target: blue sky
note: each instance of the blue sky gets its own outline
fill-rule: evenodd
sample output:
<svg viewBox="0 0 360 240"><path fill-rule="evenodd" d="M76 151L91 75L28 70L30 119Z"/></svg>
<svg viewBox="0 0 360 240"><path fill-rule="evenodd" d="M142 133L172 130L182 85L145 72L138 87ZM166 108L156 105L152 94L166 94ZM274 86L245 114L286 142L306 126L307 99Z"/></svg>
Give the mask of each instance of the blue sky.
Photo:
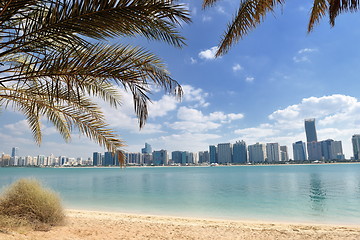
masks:
<svg viewBox="0 0 360 240"><path fill-rule="evenodd" d="M360 29L356 27L360 24L360 19L357 13L340 15L337 19L335 28L331 28L326 16L310 35L306 33L311 5L306 1L291 1L267 16L264 22L236 45L225 56L215 59L213 55L222 33L238 6L240 0L222 0L215 7L205 10L201 10L201 1L187 1L194 22L179 29L187 40L187 46L181 49L177 49L162 43L140 39L130 40L149 49L164 59L172 75L183 87L185 94L181 102L157 89L154 89L148 122L140 132L134 115L130 93L123 92L123 105L118 109L113 109L101 102L108 122L127 143L126 151L139 152L146 141L153 146L154 150L166 149L170 151L176 150L199 151L208 150L208 145L239 140L244 140L249 144L260 142L278 142L282 145L287 145L292 154L291 144L296 141L306 141L303 122L305 118L316 118L316 124L319 140L331 139L343 141L344 153L348 159L352 156L351 136L356 133L360 133L360 48L356 47L360 39ZM40 148L33 141L26 122L21 114L8 109L0 114L0 135L1 139L0 152L10 153L13 146L19 147L19 154L23 156L43 154L65 155L69 157L90 157L93 151L105 150L81 135L74 134L71 143L66 144L53 127L44 121L44 139Z"/></svg>

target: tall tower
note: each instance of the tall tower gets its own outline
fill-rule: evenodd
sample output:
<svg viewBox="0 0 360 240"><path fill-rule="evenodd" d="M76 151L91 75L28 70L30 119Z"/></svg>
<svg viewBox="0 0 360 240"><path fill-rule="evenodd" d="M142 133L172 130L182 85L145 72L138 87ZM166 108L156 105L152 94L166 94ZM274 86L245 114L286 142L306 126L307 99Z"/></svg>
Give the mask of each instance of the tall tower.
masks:
<svg viewBox="0 0 360 240"><path fill-rule="evenodd" d="M352 136L352 143L353 147L354 159L359 160L360 158L360 134L356 134Z"/></svg>
<svg viewBox="0 0 360 240"><path fill-rule="evenodd" d="M308 143L311 142L317 142L317 137L315 125L315 118L310 118L312 119L305 119L305 129L307 141Z"/></svg>

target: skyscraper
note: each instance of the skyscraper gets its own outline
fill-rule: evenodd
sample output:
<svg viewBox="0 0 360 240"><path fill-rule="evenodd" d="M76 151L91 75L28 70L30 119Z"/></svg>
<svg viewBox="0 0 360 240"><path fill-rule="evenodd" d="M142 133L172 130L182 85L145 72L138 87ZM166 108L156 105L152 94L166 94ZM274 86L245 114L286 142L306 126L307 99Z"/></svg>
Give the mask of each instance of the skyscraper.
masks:
<svg viewBox="0 0 360 240"><path fill-rule="evenodd" d="M360 158L360 134L356 134L352 136L352 141L353 149L354 159L359 160Z"/></svg>
<svg viewBox="0 0 360 240"><path fill-rule="evenodd" d="M217 152L216 146L214 145L210 145L209 147L210 163L218 163Z"/></svg>
<svg viewBox="0 0 360 240"><path fill-rule="evenodd" d="M306 131L307 142L313 142L313 141L317 142L317 135L315 125L315 118L310 118L312 119L305 119L305 133Z"/></svg>
<svg viewBox="0 0 360 240"><path fill-rule="evenodd" d="M246 163L247 161L247 149L245 141L238 141L234 144L233 145L233 163Z"/></svg>
<svg viewBox="0 0 360 240"><path fill-rule="evenodd" d="M308 160L322 160L323 156L322 151L322 147L321 142L311 141L313 142L308 142L307 145L308 156Z"/></svg>
<svg viewBox="0 0 360 240"><path fill-rule="evenodd" d="M152 152L152 148L150 144L146 143L145 142L145 147L141 149L141 153L144 154L151 154Z"/></svg>
<svg viewBox="0 0 360 240"><path fill-rule="evenodd" d="M267 143L266 146L267 161L270 162L279 162L280 160L280 148L278 143Z"/></svg>
<svg viewBox="0 0 360 240"><path fill-rule="evenodd" d="M102 161L102 156L100 152L93 152L93 166L96 166L101 165Z"/></svg>
<svg viewBox="0 0 360 240"><path fill-rule="evenodd" d="M287 146L280 146L280 161L288 161L289 159Z"/></svg>
<svg viewBox="0 0 360 240"><path fill-rule="evenodd" d="M303 161L307 159L306 156L306 150L305 143L301 141L300 141L293 143L293 156L295 161Z"/></svg>
<svg viewBox="0 0 360 240"><path fill-rule="evenodd" d="M248 146L249 157L249 161L252 162L264 162L266 158L266 149L265 144L257 143L256 144Z"/></svg>
<svg viewBox="0 0 360 240"><path fill-rule="evenodd" d="M218 152L217 157L218 155L218 163L224 164L231 163L232 161L232 147L230 143L220 143L217 148Z"/></svg>

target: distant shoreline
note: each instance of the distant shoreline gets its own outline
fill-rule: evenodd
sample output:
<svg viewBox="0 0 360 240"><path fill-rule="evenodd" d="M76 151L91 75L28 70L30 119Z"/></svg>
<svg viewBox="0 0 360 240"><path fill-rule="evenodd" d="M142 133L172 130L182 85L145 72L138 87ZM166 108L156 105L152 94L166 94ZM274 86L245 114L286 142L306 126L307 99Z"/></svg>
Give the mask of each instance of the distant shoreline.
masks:
<svg viewBox="0 0 360 240"><path fill-rule="evenodd" d="M194 164L190 165L136 165L114 166L115 165L107 166L93 166L85 165L53 166L0 166L0 168L94 168L94 169L98 168L102 169L107 168L150 168L155 167L153 168L181 167L185 167L183 168L190 167L233 167L238 166L236 167L245 166L293 166L300 165L298 166L305 165L322 165L345 164L360 164L360 161L347 161L345 162L312 162L298 163L294 162L276 163L263 163L241 164L225 164L209 165L211 164L205 165L198 165Z"/></svg>

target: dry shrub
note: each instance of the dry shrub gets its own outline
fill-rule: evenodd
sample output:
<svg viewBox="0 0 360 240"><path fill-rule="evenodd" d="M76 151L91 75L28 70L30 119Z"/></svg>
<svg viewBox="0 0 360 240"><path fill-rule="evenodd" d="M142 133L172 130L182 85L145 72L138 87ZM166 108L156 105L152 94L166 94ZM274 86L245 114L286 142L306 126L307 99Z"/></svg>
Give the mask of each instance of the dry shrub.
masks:
<svg viewBox="0 0 360 240"><path fill-rule="evenodd" d="M52 226L58 225L64 222L64 213L59 196L54 192L41 186L39 182L33 179L20 179L7 188L2 196L0 196L0 222L3 218L3 224L8 222L11 226L11 222L16 227L23 224L23 222L28 222L34 229L41 230L48 230Z"/></svg>

